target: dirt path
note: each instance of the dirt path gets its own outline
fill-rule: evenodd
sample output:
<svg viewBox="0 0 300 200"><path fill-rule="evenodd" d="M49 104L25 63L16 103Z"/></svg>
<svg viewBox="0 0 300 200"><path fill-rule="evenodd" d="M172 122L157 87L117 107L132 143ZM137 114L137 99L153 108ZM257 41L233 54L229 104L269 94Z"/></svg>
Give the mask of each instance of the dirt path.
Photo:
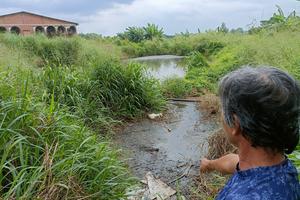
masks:
<svg viewBox="0 0 300 200"><path fill-rule="evenodd" d="M165 115L164 119L156 121L146 119L129 126L121 133L116 136L115 141L119 147L128 153L129 158L128 163L134 175L141 179L144 177L147 172L151 171L154 175L175 188L180 190L185 194L188 189L187 185L192 186L193 182L193 177L198 174L199 166L199 159L207 153L207 145L206 140L207 136L215 130L217 126L215 122L210 121L204 118L196 103L190 102L174 102L170 101L168 111ZM187 174L187 176L182 176Z"/></svg>

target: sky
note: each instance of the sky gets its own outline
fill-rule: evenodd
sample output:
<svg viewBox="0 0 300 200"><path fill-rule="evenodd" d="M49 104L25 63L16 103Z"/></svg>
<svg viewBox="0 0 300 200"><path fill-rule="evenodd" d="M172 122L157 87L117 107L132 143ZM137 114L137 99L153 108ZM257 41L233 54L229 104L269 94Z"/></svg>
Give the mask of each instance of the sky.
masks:
<svg viewBox="0 0 300 200"><path fill-rule="evenodd" d="M84 33L97 33L106 36L110 36L122 32L129 26L143 26L149 23L153 23L163 28L165 33L169 35L187 31L191 32L204 31L210 29L214 29L224 21L229 28L236 28L240 27L247 29L251 24L258 25L261 20L270 18L277 9L275 5L279 5L287 15L294 10L300 14L300 1L292 0L191 0L105 0L9 0L0 0L0 15L13 12L26 11L79 23L78 31Z"/></svg>

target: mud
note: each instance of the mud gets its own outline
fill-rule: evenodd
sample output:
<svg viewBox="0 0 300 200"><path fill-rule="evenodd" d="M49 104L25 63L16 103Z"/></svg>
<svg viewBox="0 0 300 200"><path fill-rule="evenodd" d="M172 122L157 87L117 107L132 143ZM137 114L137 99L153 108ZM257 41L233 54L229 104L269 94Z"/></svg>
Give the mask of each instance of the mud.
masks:
<svg viewBox="0 0 300 200"><path fill-rule="evenodd" d="M202 119L203 116L199 110L197 104L192 102L180 103L170 101L168 111L163 121L154 121L149 119L145 119L137 123L129 125L124 131L116 136L116 141L121 148L127 153L127 157L129 157L128 164L134 175L142 179L149 170L157 177L159 177L165 182L177 187L184 192L187 184L192 186L194 176L199 173L199 159L207 154L207 143L206 139L217 127L216 123Z"/></svg>

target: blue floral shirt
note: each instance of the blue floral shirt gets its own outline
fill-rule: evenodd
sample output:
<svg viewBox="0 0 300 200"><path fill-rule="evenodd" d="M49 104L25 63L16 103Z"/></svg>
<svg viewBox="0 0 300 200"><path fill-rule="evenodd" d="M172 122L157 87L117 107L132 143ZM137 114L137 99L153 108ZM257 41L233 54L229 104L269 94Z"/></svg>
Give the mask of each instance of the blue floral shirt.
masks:
<svg viewBox="0 0 300 200"><path fill-rule="evenodd" d="M298 174L296 168L292 164L290 160L287 159L280 164L274 166L266 167L260 167L241 171L237 169L231 178L227 183L221 192L217 196L216 200L282 200L300 200L300 187L298 178Z"/></svg>

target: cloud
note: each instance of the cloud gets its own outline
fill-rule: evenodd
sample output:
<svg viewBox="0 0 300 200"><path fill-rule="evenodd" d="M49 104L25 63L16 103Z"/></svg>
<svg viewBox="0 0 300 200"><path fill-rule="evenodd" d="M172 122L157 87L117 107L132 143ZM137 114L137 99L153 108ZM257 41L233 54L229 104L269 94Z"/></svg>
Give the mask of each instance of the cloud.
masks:
<svg viewBox="0 0 300 200"><path fill-rule="evenodd" d="M271 0L261 1L255 0L251 1L233 0L166 0L162 1L148 0L135 0L129 4L115 3L109 8L103 10L99 10L96 15L87 16L86 22L81 24L81 31L86 32L97 32L106 35L112 35L122 31L129 26L141 26L149 22L157 24L164 28L166 33L171 34L182 31L188 30L194 32L199 28L203 30L211 28L215 28L223 22L225 22L230 27L241 27L246 28L246 25L250 23L254 20L260 21L262 18L269 17L276 9L275 4L282 5L285 9L290 11L294 8L299 7L300 2L283 0L279 1Z"/></svg>
<svg viewBox="0 0 300 200"><path fill-rule="evenodd" d="M115 0L111 1L103 0L50 0L52 1L46 0L0 0L1 6L2 9L7 8L13 8L18 11L23 10L34 11L38 11L42 13L51 14L60 14L71 15L75 13L78 15L90 15L94 14L101 9L105 9L111 6L114 2L123 3L128 3L132 0Z"/></svg>
<svg viewBox="0 0 300 200"><path fill-rule="evenodd" d="M78 22L80 24L79 31L84 32L94 32L106 35L113 35L119 32L123 32L127 26L142 26L149 22L157 24L164 29L167 34L172 34L185 31L196 32L198 28L203 31L203 30L215 28L223 22L230 28L242 27L244 28L254 20L258 22L263 19L268 18L276 11L276 4L280 5L287 13L295 9L299 10L300 3L295 0L253 0L249 1L239 0L148 0L114 0L110 1L102 0L54 0L50 1L46 0L0 0L1 4L0 13L1 14L23 10L31 11L36 13Z"/></svg>

